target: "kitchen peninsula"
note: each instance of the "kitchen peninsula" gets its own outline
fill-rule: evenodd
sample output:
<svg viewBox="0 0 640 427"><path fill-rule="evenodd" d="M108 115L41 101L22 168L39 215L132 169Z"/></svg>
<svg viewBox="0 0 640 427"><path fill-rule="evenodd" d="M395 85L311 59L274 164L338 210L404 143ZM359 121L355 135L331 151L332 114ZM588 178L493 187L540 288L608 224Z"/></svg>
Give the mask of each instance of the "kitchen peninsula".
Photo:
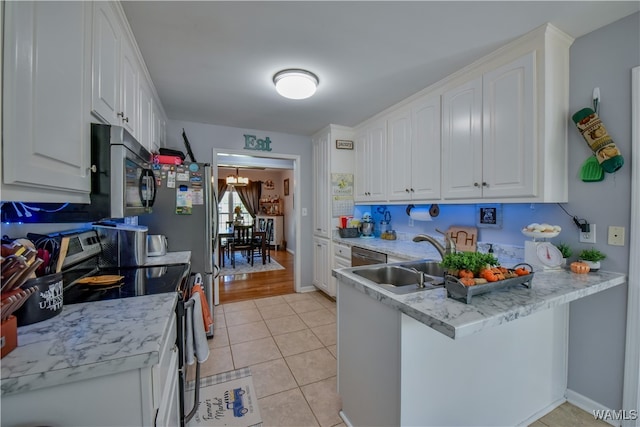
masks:
<svg viewBox="0 0 640 427"><path fill-rule="evenodd" d="M568 325L570 302L625 283L626 275L603 271L579 276L567 270L535 273L531 289L514 287L477 296L468 305L446 297L446 289L440 288L397 295L353 273L367 266L332 271L338 282L338 389L343 402L342 416L352 425L516 425L533 421L564 401L567 387Z"/></svg>

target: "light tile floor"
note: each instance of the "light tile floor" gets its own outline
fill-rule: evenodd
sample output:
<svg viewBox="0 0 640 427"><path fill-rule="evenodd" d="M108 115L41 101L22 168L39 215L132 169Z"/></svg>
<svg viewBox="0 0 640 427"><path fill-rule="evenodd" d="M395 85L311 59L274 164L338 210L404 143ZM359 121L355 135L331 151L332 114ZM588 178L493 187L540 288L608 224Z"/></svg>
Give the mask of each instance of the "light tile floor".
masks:
<svg viewBox="0 0 640 427"><path fill-rule="evenodd" d="M209 343L211 354L200 370L203 377L248 366L251 370L264 426L345 426L338 414L341 404L336 391L336 303L320 292L312 292L257 299L217 306L214 311L215 327L214 337ZM531 427L609 426L602 421L596 420L592 415L568 403L564 404L533 423Z"/></svg>
<svg viewBox="0 0 640 427"><path fill-rule="evenodd" d="M345 426L338 414L341 406L336 390L336 303L319 292L312 292L272 297L220 305L214 309L214 338L210 341L211 355L201 368L202 377L250 366L264 426Z"/></svg>

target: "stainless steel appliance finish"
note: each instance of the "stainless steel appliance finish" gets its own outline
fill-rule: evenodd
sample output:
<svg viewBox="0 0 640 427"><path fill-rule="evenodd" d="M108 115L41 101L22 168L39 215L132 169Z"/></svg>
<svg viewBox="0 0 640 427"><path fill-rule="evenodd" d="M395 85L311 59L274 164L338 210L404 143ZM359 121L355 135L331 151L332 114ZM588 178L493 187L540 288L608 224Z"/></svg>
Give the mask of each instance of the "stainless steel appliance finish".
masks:
<svg viewBox="0 0 640 427"><path fill-rule="evenodd" d="M100 265L104 267L121 267L140 266L146 264L147 252L147 236L148 230L146 226L139 226L123 224L113 224L104 223L92 226L98 231L100 240L102 243L102 252Z"/></svg>
<svg viewBox="0 0 640 427"><path fill-rule="evenodd" d="M91 193L91 209L94 218L121 218L149 213L155 198L156 184L151 167L153 156L123 127L92 123L91 128L92 188Z"/></svg>
<svg viewBox="0 0 640 427"><path fill-rule="evenodd" d="M379 264L383 264L387 262L387 255L383 253L378 252L355 246L351 247L351 266L353 267L357 266Z"/></svg>
<svg viewBox="0 0 640 427"><path fill-rule="evenodd" d="M152 257L158 256L162 256L166 255L167 251L168 245L167 237L163 235L147 235L147 256Z"/></svg>
<svg viewBox="0 0 640 427"><path fill-rule="evenodd" d="M139 216L138 223L147 226L150 234L164 234L171 246L171 251L191 251L191 271L202 274L205 294L212 314L215 300L214 291L214 270L213 255L213 246L217 239L217 202L213 189L211 164L201 163L187 163L180 165L153 165L153 170L157 180L161 182L157 189L153 213ZM187 198L182 196L190 196L192 202L191 207L179 205ZM209 337L213 335L213 327L208 332Z"/></svg>

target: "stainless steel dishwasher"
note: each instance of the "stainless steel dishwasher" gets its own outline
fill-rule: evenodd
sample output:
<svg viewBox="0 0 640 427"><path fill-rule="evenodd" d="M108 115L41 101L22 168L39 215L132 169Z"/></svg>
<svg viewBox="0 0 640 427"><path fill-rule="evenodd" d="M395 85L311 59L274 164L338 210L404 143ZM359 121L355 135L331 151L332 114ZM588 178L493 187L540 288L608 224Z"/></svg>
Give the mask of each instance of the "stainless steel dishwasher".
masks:
<svg viewBox="0 0 640 427"><path fill-rule="evenodd" d="M351 248L351 267L359 266L377 264L383 264L387 262L387 255L383 253L370 250L355 246Z"/></svg>

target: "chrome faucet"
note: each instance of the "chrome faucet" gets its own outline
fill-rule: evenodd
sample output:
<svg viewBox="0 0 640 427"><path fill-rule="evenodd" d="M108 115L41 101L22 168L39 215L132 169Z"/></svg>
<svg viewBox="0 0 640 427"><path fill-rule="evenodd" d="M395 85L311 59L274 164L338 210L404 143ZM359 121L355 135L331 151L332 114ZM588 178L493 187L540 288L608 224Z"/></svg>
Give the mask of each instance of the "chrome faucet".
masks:
<svg viewBox="0 0 640 427"><path fill-rule="evenodd" d="M436 240L431 236L423 234L416 235L413 239L414 242L419 242L426 241L432 244L440 254L443 259L445 255L455 253L456 251L455 241L449 236L445 233L437 229L436 231L444 235L445 239L445 248Z"/></svg>

